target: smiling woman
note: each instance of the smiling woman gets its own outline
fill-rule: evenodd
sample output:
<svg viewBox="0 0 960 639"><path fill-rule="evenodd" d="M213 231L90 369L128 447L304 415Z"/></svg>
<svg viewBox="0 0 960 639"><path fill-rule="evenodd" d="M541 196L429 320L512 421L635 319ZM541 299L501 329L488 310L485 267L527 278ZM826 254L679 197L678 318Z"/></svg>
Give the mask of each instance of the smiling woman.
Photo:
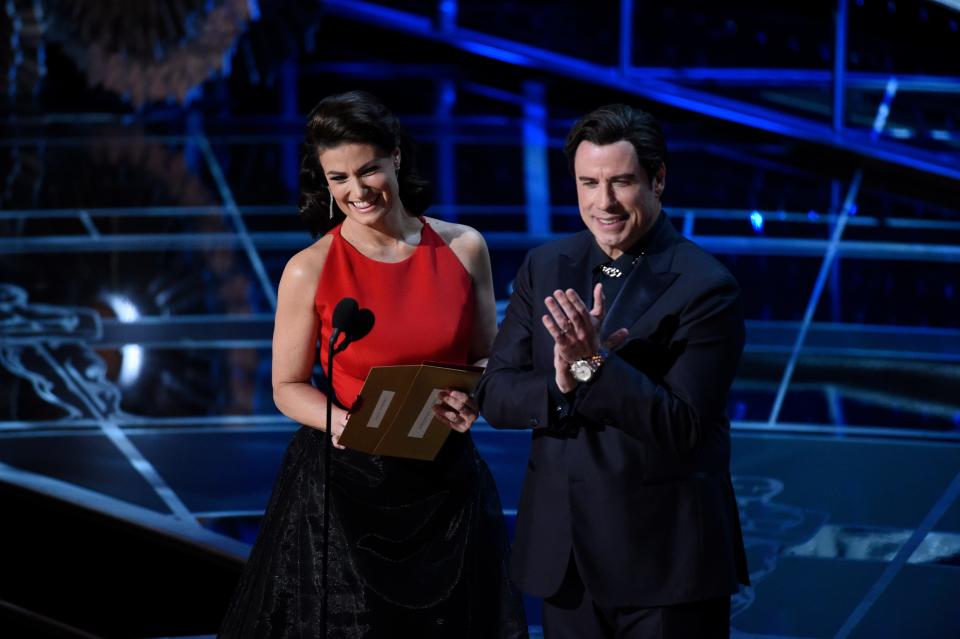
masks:
<svg viewBox="0 0 960 639"><path fill-rule="evenodd" d="M342 211L368 213L375 209L383 213L400 208L399 189L395 172L399 171L401 154L398 147L387 158L372 145L348 143L330 149L320 150L320 163L325 169L325 175L332 193ZM391 163L394 170L388 170Z"/></svg>
<svg viewBox="0 0 960 639"><path fill-rule="evenodd" d="M321 150L319 155L333 203L346 216L340 232L342 236L372 258L388 262L405 260L418 245L421 227L419 220L406 214L399 194L398 173L402 158L398 147L387 157L374 146L368 144L346 143L333 148ZM393 238L403 238L399 243Z"/></svg>
<svg viewBox="0 0 960 639"><path fill-rule="evenodd" d="M248 563L220 632L222 637L334 637L374 639L391 637L516 638L528 636L520 598L506 574L507 534L495 485L468 432L479 414L468 394L446 388L432 407L437 420L454 430L431 462L369 455L340 445L339 439L364 380L373 366L420 364L426 361L483 364L497 328L489 254L481 235L471 228L423 216L428 201L424 182L416 175L413 147L401 131L397 119L371 95L357 92L325 98L309 115L301 175L301 214L313 233L324 236L289 260L280 282L273 345L272 377L275 403L284 414L302 424L289 446ZM310 383L318 337L325 357L334 309L341 298L351 297L377 315L373 330L334 360L333 388L318 389ZM327 635L323 635L323 554L329 555ZM322 527L325 493L329 493L329 547L323 541ZM331 482L325 485L324 470L330 470ZM334 447L327 451L327 429Z"/></svg>
<svg viewBox="0 0 960 639"><path fill-rule="evenodd" d="M416 169L415 147L400 125L396 117L371 95L357 91L325 98L308 115L300 175L301 195L299 205L300 215L314 236L321 234L343 221L351 193L339 187L348 186L351 177L355 179L355 187L365 184L369 186L387 180L392 182L393 206L402 205L399 211L411 216L423 215L430 202L427 182L420 177ZM354 193L358 203L367 199ZM327 155L327 163L321 161L322 155Z"/></svg>

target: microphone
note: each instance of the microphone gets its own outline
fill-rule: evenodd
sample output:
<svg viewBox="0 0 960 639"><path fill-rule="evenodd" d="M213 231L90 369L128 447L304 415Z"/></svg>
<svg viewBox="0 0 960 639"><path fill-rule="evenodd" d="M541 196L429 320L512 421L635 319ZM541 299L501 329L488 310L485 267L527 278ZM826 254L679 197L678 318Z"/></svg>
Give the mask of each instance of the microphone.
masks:
<svg viewBox="0 0 960 639"><path fill-rule="evenodd" d="M349 297L345 297L338 302L334 309L331 322L333 330L330 340L331 347L335 343L340 334L348 329L355 315L359 311L359 306L356 300Z"/></svg>
<svg viewBox="0 0 960 639"><path fill-rule="evenodd" d="M330 340L330 348L337 353L342 352L352 341L356 341L364 337L372 330L375 318L373 313L368 309L360 309L356 299L347 297L338 302L333 312L331 324L333 329ZM344 335L344 339L334 350L334 345L341 334Z"/></svg>
<svg viewBox="0 0 960 639"><path fill-rule="evenodd" d="M366 336L372 330L375 321L375 317L371 310L365 309L359 309L353 317L351 322L346 332L347 338L351 341L356 341Z"/></svg>

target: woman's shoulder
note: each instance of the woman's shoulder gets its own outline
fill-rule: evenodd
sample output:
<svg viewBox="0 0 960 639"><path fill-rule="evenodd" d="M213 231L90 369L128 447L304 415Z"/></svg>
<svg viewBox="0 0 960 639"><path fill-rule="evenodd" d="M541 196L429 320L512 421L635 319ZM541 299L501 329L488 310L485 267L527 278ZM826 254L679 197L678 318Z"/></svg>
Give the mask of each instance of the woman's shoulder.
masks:
<svg viewBox="0 0 960 639"><path fill-rule="evenodd" d="M282 279L297 285L311 285L315 286L322 271L333 240L332 234L327 234L320 238L309 246L294 254L288 261L284 269Z"/></svg>
<svg viewBox="0 0 960 639"><path fill-rule="evenodd" d="M483 236L475 229L466 225L441 220L436 218L426 217L425 219L435 231L465 264L486 255L487 249Z"/></svg>
<svg viewBox="0 0 960 639"><path fill-rule="evenodd" d="M485 266L489 261L487 246L483 237L476 229L466 225L449 222L434 218L426 217L425 219L456 256L471 277L476 278L484 272Z"/></svg>

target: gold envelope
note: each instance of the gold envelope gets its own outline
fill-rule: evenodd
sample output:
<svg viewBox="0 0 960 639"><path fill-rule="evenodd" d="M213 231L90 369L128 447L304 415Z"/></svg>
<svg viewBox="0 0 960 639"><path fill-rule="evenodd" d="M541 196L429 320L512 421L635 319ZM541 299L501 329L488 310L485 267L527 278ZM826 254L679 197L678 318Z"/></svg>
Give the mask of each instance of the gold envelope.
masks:
<svg viewBox="0 0 960 639"><path fill-rule="evenodd" d="M427 460L433 460L449 434L450 428L435 416L432 408L437 402L437 394L444 389L450 388L472 393L482 373L482 368L429 362L421 365L382 366L372 368L361 390L339 442L349 448L372 454Z"/></svg>

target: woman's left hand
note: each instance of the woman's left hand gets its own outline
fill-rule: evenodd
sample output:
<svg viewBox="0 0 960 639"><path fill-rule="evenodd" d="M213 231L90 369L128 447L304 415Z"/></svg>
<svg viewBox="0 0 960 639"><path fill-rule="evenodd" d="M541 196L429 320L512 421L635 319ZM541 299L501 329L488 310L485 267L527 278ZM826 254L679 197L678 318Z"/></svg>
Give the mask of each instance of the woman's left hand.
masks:
<svg viewBox="0 0 960 639"><path fill-rule="evenodd" d="M447 389L439 393L438 403L434 405L433 409L438 418L451 428L462 433L467 432L479 415L477 406L469 395L461 391L451 389Z"/></svg>

